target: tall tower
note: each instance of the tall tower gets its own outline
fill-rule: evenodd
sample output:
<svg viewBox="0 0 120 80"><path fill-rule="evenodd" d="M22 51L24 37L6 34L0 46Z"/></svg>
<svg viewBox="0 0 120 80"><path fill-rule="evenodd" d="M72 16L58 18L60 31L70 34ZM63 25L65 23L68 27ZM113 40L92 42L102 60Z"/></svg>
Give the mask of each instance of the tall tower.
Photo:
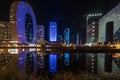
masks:
<svg viewBox="0 0 120 80"><path fill-rule="evenodd" d="M93 22L89 24L87 30L86 34L87 32L87 36L85 37L87 37L86 41L87 39L87 43L98 42L98 26L99 26L98 22Z"/></svg>
<svg viewBox="0 0 120 80"><path fill-rule="evenodd" d="M45 33L44 30L44 26L42 25L37 25L37 42L42 42L40 43L44 42L44 39L45 35L44 37Z"/></svg>
<svg viewBox="0 0 120 80"><path fill-rule="evenodd" d="M70 42L70 29L68 28L67 27L64 31L64 43L69 44Z"/></svg>
<svg viewBox="0 0 120 80"><path fill-rule="evenodd" d="M70 29L68 28L67 27L64 31L64 43L69 44L70 44ZM65 53L64 55L65 61L65 65L68 66L69 66L70 61L69 63L70 54L69 53Z"/></svg>
<svg viewBox="0 0 120 80"><path fill-rule="evenodd" d="M80 43L80 33L77 33L77 45L81 44Z"/></svg>
<svg viewBox="0 0 120 80"><path fill-rule="evenodd" d="M57 23L55 22L50 22L49 25L49 41L52 42L57 42Z"/></svg>

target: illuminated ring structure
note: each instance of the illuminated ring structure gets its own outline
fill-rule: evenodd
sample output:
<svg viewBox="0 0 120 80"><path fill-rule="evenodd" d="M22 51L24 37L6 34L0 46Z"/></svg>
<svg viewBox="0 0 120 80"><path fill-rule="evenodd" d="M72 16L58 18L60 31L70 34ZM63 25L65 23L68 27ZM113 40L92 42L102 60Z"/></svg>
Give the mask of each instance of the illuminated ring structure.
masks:
<svg viewBox="0 0 120 80"><path fill-rule="evenodd" d="M22 1L16 1L12 3L10 10L10 15L9 13L10 17L9 20L10 18L10 25L11 39L12 41L25 42L36 42L36 33L37 35L36 31L37 33L36 29L36 25L37 27L36 22L36 18L33 11L31 6L27 3ZM26 18L28 17L27 21L30 21L31 23L28 22L27 25L31 24L32 28L30 29L32 29L30 33L29 29L30 30L29 26L27 26L28 30L26 30ZM32 41L28 41L27 36L28 35L29 35L28 37L32 35L32 37L31 37L32 39L29 39ZM32 20L29 20L30 19ZM26 34L27 33L29 34Z"/></svg>

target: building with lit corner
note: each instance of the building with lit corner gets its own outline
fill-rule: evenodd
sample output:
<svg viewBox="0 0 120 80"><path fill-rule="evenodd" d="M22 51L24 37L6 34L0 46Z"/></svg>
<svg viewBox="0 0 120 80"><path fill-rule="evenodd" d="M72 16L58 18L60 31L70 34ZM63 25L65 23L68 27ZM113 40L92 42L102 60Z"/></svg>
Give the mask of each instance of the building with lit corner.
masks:
<svg viewBox="0 0 120 80"><path fill-rule="evenodd" d="M32 43L36 42L36 18L33 11L32 7L27 3L22 1L16 1L12 3L10 8L9 17L10 15L9 20L10 28L11 36L11 40L13 41L24 42L28 42Z"/></svg>
<svg viewBox="0 0 120 80"><path fill-rule="evenodd" d="M105 42L110 43L108 42L114 43L119 41L119 35L118 35L120 28L120 3L118 4L110 11L102 17L99 21L99 32L98 30L99 34L98 41L101 42ZM98 72L101 73L107 73L105 74L110 73L116 73L120 71L120 69L118 65L120 64L120 63L116 63L119 62L119 61L116 62L113 58L112 56L114 55L108 54L106 56L106 52L105 54L98 54Z"/></svg>
<svg viewBox="0 0 120 80"><path fill-rule="evenodd" d="M11 40L11 36L10 27L8 22L0 22L0 42L9 42Z"/></svg>
<svg viewBox="0 0 120 80"><path fill-rule="evenodd" d="M40 43L44 42L45 37L45 33L44 28L46 28L42 25L37 25L37 42Z"/></svg>
<svg viewBox="0 0 120 80"><path fill-rule="evenodd" d="M88 25L87 32L86 31L87 35L86 38L87 36L87 45L91 46L95 46L93 45L98 42L98 25L99 25L97 21L95 21L93 22ZM97 54L93 53L87 53L86 56L86 68L89 72L93 73L97 73Z"/></svg>
<svg viewBox="0 0 120 80"><path fill-rule="evenodd" d="M69 44L70 44L70 29L68 28L67 27L64 31L64 43Z"/></svg>
<svg viewBox="0 0 120 80"><path fill-rule="evenodd" d="M52 42L57 42L57 23L55 22L49 22L49 41Z"/></svg>
<svg viewBox="0 0 120 80"><path fill-rule="evenodd" d="M98 42L98 24L99 26L98 22L93 22L89 24L87 30L86 34L87 32L87 43L89 43L94 42L92 43Z"/></svg>

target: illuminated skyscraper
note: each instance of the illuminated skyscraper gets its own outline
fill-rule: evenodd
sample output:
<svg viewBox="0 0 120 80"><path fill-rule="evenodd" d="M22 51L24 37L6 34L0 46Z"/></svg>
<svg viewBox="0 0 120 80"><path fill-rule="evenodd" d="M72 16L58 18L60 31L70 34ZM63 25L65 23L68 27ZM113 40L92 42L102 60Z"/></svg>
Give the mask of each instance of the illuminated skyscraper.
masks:
<svg viewBox="0 0 120 80"><path fill-rule="evenodd" d="M98 42L98 22L93 22L89 24L87 30L86 34L87 32L87 43L96 42Z"/></svg>
<svg viewBox="0 0 120 80"><path fill-rule="evenodd" d="M49 41L52 42L57 42L57 23L55 22L50 22L49 25Z"/></svg>
<svg viewBox="0 0 120 80"><path fill-rule="evenodd" d="M69 44L70 42L70 29L68 28L67 27L64 31L64 43Z"/></svg>
<svg viewBox="0 0 120 80"><path fill-rule="evenodd" d="M70 29L68 28L67 27L64 31L64 43L69 44L70 44L70 39L69 41L70 37ZM68 67L69 63L69 58L70 54L69 53L65 53L64 55L65 57L65 65L67 65Z"/></svg>
<svg viewBox="0 0 120 80"><path fill-rule="evenodd" d="M44 27L43 25L42 25L38 25L37 28L37 42L44 42L44 36L45 38L44 34L45 36Z"/></svg>
<svg viewBox="0 0 120 80"><path fill-rule="evenodd" d="M86 38L88 39L86 39L88 44L92 46L92 44L96 43L97 41L98 43L98 24L99 26L98 22L93 22L89 24L87 28L87 33L86 31L87 35ZM93 73L97 73L97 54L93 53L87 53L86 56L86 68L89 72Z"/></svg>
<svg viewBox="0 0 120 80"><path fill-rule="evenodd" d="M5 41L10 41L11 39L10 31L10 27L8 22L0 22L0 42Z"/></svg>
<svg viewBox="0 0 120 80"><path fill-rule="evenodd" d="M24 42L28 42L33 43L31 42L36 42L36 18L32 8L27 2L21 1L16 1L12 3L10 8L9 17L9 21L11 36L11 40L13 41Z"/></svg>

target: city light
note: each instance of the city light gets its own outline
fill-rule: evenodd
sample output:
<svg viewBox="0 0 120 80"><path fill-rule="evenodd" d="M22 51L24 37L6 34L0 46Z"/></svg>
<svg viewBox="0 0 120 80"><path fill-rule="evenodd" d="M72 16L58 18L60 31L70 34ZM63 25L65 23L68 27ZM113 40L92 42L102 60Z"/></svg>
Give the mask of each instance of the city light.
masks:
<svg viewBox="0 0 120 80"><path fill-rule="evenodd" d="M102 13L95 13L93 14L89 14L86 16L90 17L93 17L102 16Z"/></svg>

